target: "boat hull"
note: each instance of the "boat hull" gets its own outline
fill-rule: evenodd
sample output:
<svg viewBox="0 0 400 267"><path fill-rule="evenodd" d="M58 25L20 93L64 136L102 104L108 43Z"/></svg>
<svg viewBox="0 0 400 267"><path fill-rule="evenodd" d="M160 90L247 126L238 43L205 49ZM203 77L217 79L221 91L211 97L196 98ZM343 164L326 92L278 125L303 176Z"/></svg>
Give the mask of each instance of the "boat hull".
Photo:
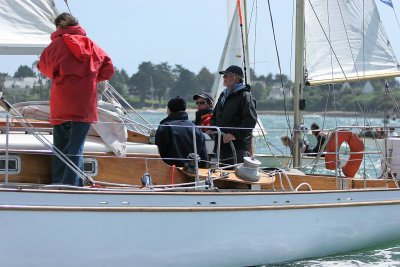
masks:
<svg viewBox="0 0 400 267"><path fill-rule="evenodd" d="M263 193L124 193L24 190L0 190L0 233L2 240L0 247L0 266L206 266L243 266L267 264L338 253L375 245L400 238L400 233L397 229L400 218L400 190L340 191L329 192Z"/></svg>

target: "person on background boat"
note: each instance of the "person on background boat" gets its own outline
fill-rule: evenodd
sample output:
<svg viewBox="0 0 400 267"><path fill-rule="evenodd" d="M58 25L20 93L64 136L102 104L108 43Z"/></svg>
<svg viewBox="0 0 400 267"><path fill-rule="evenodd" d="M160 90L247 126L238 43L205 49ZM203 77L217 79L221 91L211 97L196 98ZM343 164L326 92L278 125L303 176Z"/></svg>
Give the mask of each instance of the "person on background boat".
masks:
<svg viewBox="0 0 400 267"><path fill-rule="evenodd" d="M51 43L44 50L40 57L37 67L41 73L52 80L52 84L50 92L50 123L53 127L53 144L77 166L83 170L83 148L90 124L98 120L97 107L97 82L109 80L114 73L114 68L110 57L86 35L85 31L78 23L77 19L68 13L62 13L55 20L56 31L51 34ZM83 181L76 173L56 156L52 157L52 183L83 186Z"/></svg>
<svg viewBox="0 0 400 267"><path fill-rule="evenodd" d="M322 149L326 141L326 135L320 131L320 128L318 124L317 123L313 123L311 126L311 130L313 135L317 138L317 143L314 148L312 148L310 149L307 145L305 152L305 153L312 154L317 154L322 151ZM323 154L320 156L324 156Z"/></svg>
<svg viewBox="0 0 400 267"><path fill-rule="evenodd" d="M198 94L193 96L193 100L197 101L195 102L197 106L197 110L195 114L195 119L194 121L195 125L203 126L207 126L210 125L213 112L213 107L214 101L213 97L209 95L210 94L203 92L205 93ZM205 132L209 129L206 128L201 128L202 131Z"/></svg>
<svg viewBox="0 0 400 267"><path fill-rule="evenodd" d="M381 127L380 127L376 129L376 138L381 139L385 138L386 136L385 130Z"/></svg>
<svg viewBox="0 0 400 267"><path fill-rule="evenodd" d="M398 137L399 136L394 127L390 127L389 130L388 136L391 137Z"/></svg>
<svg viewBox="0 0 400 267"><path fill-rule="evenodd" d="M177 97L170 99L167 106L167 117L161 121L155 135L155 144L157 145L161 158L163 158L164 162L170 165L174 165L179 167L183 167L190 153L194 153L193 130L194 123L189 120L186 110L186 101L178 95ZM202 132L199 128L195 128L196 143L197 153L200 157L199 167L206 167L207 163L207 153L205 143L205 138Z"/></svg>
<svg viewBox="0 0 400 267"><path fill-rule="evenodd" d="M281 139L282 144L286 147L289 147L291 155L293 155L293 148L294 144L292 140L289 136L285 135L286 136L282 136ZM307 143L302 140L300 141L301 149L301 153L304 153L306 151L307 147Z"/></svg>
<svg viewBox="0 0 400 267"><path fill-rule="evenodd" d="M243 71L241 67L233 65L224 70L219 72L219 74L223 75L224 85L226 87L220 95L213 112L213 116L211 120L211 125L221 127L221 131L223 132L220 159L232 159L233 155L229 142L232 141L236 152L237 163L243 163L244 159L242 158L250 156L252 132L257 122L256 103L250 92L250 89L248 85L243 84ZM222 163L232 164L234 160L230 160Z"/></svg>
<svg viewBox="0 0 400 267"><path fill-rule="evenodd" d="M378 132L372 129L372 127L371 127L367 124L365 129L362 129L362 130L359 135L359 137L372 138L378 138Z"/></svg>
<svg viewBox="0 0 400 267"><path fill-rule="evenodd" d="M289 136L285 135L286 136L282 136L281 139L282 144L286 147L289 147L291 155L292 153L293 155L293 142Z"/></svg>

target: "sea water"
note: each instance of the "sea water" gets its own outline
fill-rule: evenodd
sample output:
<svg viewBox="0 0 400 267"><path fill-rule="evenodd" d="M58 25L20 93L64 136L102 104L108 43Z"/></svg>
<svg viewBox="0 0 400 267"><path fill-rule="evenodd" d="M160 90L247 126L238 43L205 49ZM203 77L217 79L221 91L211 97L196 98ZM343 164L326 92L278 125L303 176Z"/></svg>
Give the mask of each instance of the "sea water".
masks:
<svg viewBox="0 0 400 267"><path fill-rule="evenodd" d="M376 266L381 267L400 266L400 239L399 241L378 245L378 246L352 252L325 257L307 259L272 265L269 266L306 266L325 267L338 266L342 267L365 266L369 267ZM267 140L273 145L271 149L277 152L291 153L281 144L280 137L283 135L291 135L287 125L293 126L293 121L284 115L259 114L261 121L267 133ZM304 117L304 123L309 129L313 122L317 123L322 129L334 129L338 126L351 126L358 125L363 126L367 125L374 126L379 126L383 124L383 120L379 118L366 119L354 117L327 117L316 115ZM364 156L366 159L361 167L365 169L368 177L375 177L379 176L380 168L379 156L372 154ZM159 122L166 117L166 112L145 112L140 113L143 117L156 128ZM378 149L372 142L367 148L368 152ZM388 121L392 127L400 126L397 121ZM189 111L189 118L194 120L194 113ZM376 222L376 227L380 227L379 222ZM265 148L264 152L267 153L269 150Z"/></svg>

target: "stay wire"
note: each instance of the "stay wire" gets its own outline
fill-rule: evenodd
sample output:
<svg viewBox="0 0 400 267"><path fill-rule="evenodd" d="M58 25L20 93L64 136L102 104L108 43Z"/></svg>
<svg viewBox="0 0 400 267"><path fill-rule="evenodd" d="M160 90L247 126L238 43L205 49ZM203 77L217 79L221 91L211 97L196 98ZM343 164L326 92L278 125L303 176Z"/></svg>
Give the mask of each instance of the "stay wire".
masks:
<svg viewBox="0 0 400 267"><path fill-rule="evenodd" d="M282 91L283 91L284 103L285 115L288 126L290 133L291 136L292 134L292 130L288 114L287 109L287 105L286 96L283 83L282 74L282 70L280 60L279 51L278 49L276 37L275 30L272 13L271 7L270 0L268 0L269 17L270 17L271 24L274 40L275 50L277 58L278 63L279 73Z"/></svg>
<svg viewBox="0 0 400 267"><path fill-rule="evenodd" d="M72 15L72 13L69 6L68 1L69 0L64 0L65 3L68 9L70 14Z"/></svg>

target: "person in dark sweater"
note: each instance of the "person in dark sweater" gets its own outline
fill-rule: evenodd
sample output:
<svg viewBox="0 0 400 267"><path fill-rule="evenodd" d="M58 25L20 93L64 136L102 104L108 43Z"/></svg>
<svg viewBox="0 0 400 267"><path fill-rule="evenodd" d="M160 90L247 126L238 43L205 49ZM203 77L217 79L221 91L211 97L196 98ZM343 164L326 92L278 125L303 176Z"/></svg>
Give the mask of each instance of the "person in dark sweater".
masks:
<svg viewBox="0 0 400 267"><path fill-rule="evenodd" d="M307 154L311 156L315 156L319 153L324 151L323 147L326 141L326 136L325 134L321 132L319 125L317 123L313 123L311 126L311 130L313 135L315 136L317 140L317 144L312 148L310 148L307 146L305 153L309 153ZM323 154L320 156L324 157L325 155Z"/></svg>
<svg viewBox="0 0 400 267"><path fill-rule="evenodd" d="M158 147L160 155L164 162L170 165L174 165L179 167L183 167L189 154L194 153L193 130L194 123L189 120L186 110L186 101L178 96L169 100L167 107L167 117L161 121L155 136L155 143ZM207 153L205 143L205 138L202 132L199 128L195 128L196 143L197 153L201 159L198 167L207 167Z"/></svg>
<svg viewBox="0 0 400 267"><path fill-rule="evenodd" d="M241 163L245 160L242 158L250 156L252 132L257 122L256 103L250 92L249 86L243 84L243 72L241 67L233 65L218 73L223 75L225 89L220 95L213 112L213 116L211 120L211 125L220 127L223 134L221 149L221 160L232 158L233 154L229 142L232 141L236 152L236 157L237 163ZM232 164L234 160L229 160L223 163Z"/></svg>

